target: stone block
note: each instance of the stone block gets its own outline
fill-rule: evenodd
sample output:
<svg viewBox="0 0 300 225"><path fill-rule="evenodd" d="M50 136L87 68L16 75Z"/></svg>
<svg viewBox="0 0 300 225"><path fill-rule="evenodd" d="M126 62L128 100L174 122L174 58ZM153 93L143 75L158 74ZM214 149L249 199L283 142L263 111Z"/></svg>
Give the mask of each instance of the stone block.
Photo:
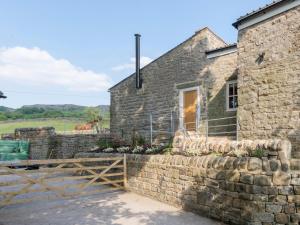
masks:
<svg viewBox="0 0 300 225"><path fill-rule="evenodd" d="M293 204L288 204L284 206L284 212L288 214L292 214L296 212L295 204L291 203Z"/></svg>
<svg viewBox="0 0 300 225"><path fill-rule="evenodd" d="M277 171L273 173L273 184L275 185L286 186L290 184L291 179L291 175L288 173L280 171Z"/></svg>
<svg viewBox="0 0 300 225"><path fill-rule="evenodd" d="M266 212L273 213L280 213L282 210L282 205L277 203L266 203Z"/></svg>
<svg viewBox="0 0 300 225"><path fill-rule="evenodd" d="M294 186L294 191L296 195L300 195L300 186Z"/></svg>
<svg viewBox="0 0 300 225"><path fill-rule="evenodd" d="M291 183L293 185L295 185L300 186L300 178L292 178Z"/></svg>
<svg viewBox="0 0 300 225"><path fill-rule="evenodd" d="M279 213L275 215L275 221L280 224L288 224L290 220L289 215L288 215L284 213Z"/></svg>
<svg viewBox="0 0 300 225"><path fill-rule="evenodd" d="M294 213L296 214L291 214L291 218L290 219L292 223L300 223L300 213Z"/></svg>
<svg viewBox="0 0 300 225"><path fill-rule="evenodd" d="M300 204L300 195L291 195L286 197L288 197L288 202L291 203L295 203Z"/></svg>
<svg viewBox="0 0 300 225"><path fill-rule="evenodd" d="M244 173L241 173L240 180L241 183L249 184L253 184L253 175L248 174Z"/></svg>
<svg viewBox="0 0 300 225"><path fill-rule="evenodd" d="M254 178L254 184L260 186L271 186L272 182L271 183L271 178L270 176L262 175L255 175Z"/></svg>
<svg viewBox="0 0 300 225"><path fill-rule="evenodd" d="M293 195L294 193L293 187L291 186L281 186L283 187L278 187L278 193L281 195Z"/></svg>
<svg viewBox="0 0 300 225"><path fill-rule="evenodd" d="M253 216L254 221L267 223L270 222L268 223L274 222L274 214L270 213L255 213Z"/></svg>
<svg viewBox="0 0 300 225"><path fill-rule="evenodd" d="M252 158L249 159L248 163L248 167L247 167L249 171L255 171L262 170L262 161L261 159L252 157Z"/></svg>
<svg viewBox="0 0 300 225"><path fill-rule="evenodd" d="M280 162L279 160L269 160L270 168L272 171L278 171L276 170L280 169L280 165L281 167Z"/></svg>
<svg viewBox="0 0 300 225"><path fill-rule="evenodd" d="M238 182L240 178L240 174L238 170L234 170L230 171L226 171L226 181L237 182Z"/></svg>

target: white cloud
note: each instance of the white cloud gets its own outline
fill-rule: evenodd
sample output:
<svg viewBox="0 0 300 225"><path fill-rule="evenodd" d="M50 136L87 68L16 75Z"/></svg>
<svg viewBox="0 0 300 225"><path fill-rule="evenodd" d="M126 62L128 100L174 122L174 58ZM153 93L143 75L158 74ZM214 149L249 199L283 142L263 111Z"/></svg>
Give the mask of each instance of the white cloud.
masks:
<svg viewBox="0 0 300 225"><path fill-rule="evenodd" d="M56 59L47 52L38 48L12 47L14 48L0 48L0 78L3 82L4 79L13 82L17 82L29 85L35 85L48 87L55 86L55 87L59 86L72 91L106 91L111 85L111 80L106 74L96 73L90 70L85 70L72 64L67 59Z"/></svg>
<svg viewBox="0 0 300 225"><path fill-rule="evenodd" d="M128 63L122 64L112 68L112 70L117 71L122 71L128 69L135 69L135 57L131 57L133 58L130 58L130 62ZM150 58L145 56L142 56L140 60L141 67L143 67L150 63L150 62L154 60Z"/></svg>

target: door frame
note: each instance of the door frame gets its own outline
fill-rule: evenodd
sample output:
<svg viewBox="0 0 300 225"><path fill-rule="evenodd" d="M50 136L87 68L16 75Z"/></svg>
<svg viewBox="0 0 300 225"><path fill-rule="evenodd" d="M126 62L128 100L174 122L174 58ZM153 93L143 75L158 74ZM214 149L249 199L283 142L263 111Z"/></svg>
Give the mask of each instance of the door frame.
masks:
<svg viewBox="0 0 300 225"><path fill-rule="evenodd" d="M184 89L180 89L179 96L179 125L180 129L183 129L184 127L184 92L196 90L197 92L197 106L198 108L200 105L200 86L196 86L187 88ZM195 123L196 121L196 131L198 128L198 124L199 124L197 120L199 120L199 116L198 114L200 113L198 109L197 107L197 109Z"/></svg>

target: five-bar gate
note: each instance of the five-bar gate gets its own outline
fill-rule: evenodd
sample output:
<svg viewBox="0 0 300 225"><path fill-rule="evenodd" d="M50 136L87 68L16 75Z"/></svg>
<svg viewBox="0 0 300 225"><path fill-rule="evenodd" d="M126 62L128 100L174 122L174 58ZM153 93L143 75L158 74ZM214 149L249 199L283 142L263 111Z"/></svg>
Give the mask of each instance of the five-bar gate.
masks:
<svg viewBox="0 0 300 225"><path fill-rule="evenodd" d="M43 160L33 160L14 162L0 162L0 206L18 203L30 202L36 200L64 198L70 198L76 196L89 195L112 190L123 190L126 184L126 156L122 157L96 158L61 159Z"/></svg>

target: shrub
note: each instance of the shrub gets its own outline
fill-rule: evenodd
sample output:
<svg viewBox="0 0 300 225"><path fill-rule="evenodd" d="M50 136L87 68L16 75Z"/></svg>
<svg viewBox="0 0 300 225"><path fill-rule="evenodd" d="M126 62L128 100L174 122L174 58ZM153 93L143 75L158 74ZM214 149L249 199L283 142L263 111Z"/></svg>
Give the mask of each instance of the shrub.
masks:
<svg viewBox="0 0 300 225"><path fill-rule="evenodd" d="M106 153L110 153L114 152L114 149L112 148L106 148L102 151Z"/></svg>
<svg viewBox="0 0 300 225"><path fill-rule="evenodd" d="M157 154L161 152L162 150L162 148L156 146L156 147L147 148L145 152L147 154Z"/></svg>
<svg viewBox="0 0 300 225"><path fill-rule="evenodd" d="M259 158L261 158L265 156L265 150L261 148L257 148L254 152L251 153L251 156Z"/></svg>
<svg viewBox="0 0 300 225"><path fill-rule="evenodd" d="M134 147L141 146L145 145L146 141L145 141L144 137L140 136L142 135L136 134L138 133L134 131L132 137L132 146Z"/></svg>
<svg viewBox="0 0 300 225"><path fill-rule="evenodd" d="M111 148L113 147L113 144L111 140L107 139L99 139L98 143L97 141L97 145L102 151L102 149Z"/></svg>
<svg viewBox="0 0 300 225"><path fill-rule="evenodd" d="M131 150L130 147L126 146L121 147L117 148L117 152L122 153L130 153Z"/></svg>
<svg viewBox="0 0 300 225"><path fill-rule="evenodd" d="M137 146L133 149L132 153L136 154L140 154L144 152L144 148L141 146Z"/></svg>

